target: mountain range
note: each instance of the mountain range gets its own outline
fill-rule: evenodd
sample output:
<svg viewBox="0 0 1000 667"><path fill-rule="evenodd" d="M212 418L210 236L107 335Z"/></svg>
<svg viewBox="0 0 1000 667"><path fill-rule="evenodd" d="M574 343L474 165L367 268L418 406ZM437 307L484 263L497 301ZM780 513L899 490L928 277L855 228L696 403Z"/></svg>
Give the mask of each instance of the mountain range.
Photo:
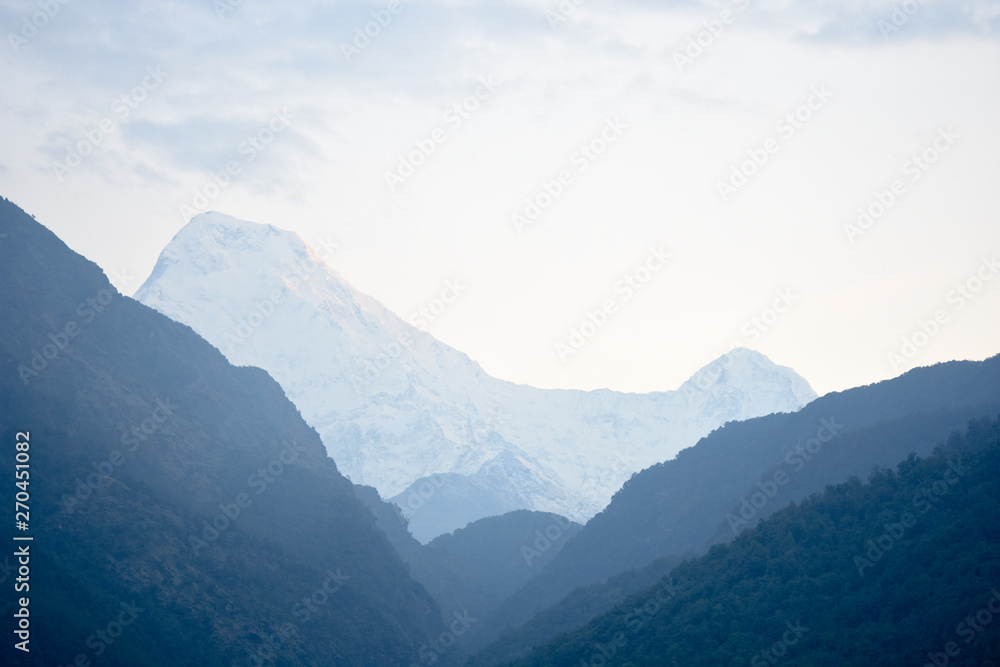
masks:
<svg viewBox="0 0 1000 667"><path fill-rule="evenodd" d="M964 429L970 420L996 417L1000 412L1000 355L981 362L951 362L913 370L897 378L820 397L798 412L772 415L726 424L671 460L649 467L629 480L601 513L593 518L523 588L508 598L492 618L478 625L470 644L479 649L506 632L506 636L479 655L476 665L504 664L609 608L661 578L684 559L702 554L715 544L730 540L772 513L851 477L868 475L873 469L892 466L912 454L927 455L953 432Z"/></svg>
<svg viewBox="0 0 1000 667"><path fill-rule="evenodd" d="M32 540L9 543L0 564L7 594L0 596L0 615L11 620L18 605L29 611L29 650L14 650L9 623L0 663L14 665L256 665L377 664L409 666L447 629L434 598L410 577L402 559L279 385L260 369L235 367L216 349L186 327L118 293L98 266L77 254L18 207L0 199L0 272L5 288L0 295L0 464L14 489L15 460L29 467L23 499L30 509L24 528L15 532L14 495L0 503L0 517L9 532ZM14 571L23 565L20 596L13 595ZM30 552L19 562L13 544ZM26 453L15 449L15 441L29 442Z"/></svg>
<svg viewBox="0 0 1000 667"><path fill-rule="evenodd" d="M875 469L865 483L855 476L774 513L727 544L714 546L707 554L677 566L665 577L512 664L521 667L610 664L629 665L793 665L992 666L1000 655L1000 636L995 629L1000 606L1000 527L994 518L1000 499L1000 418L973 420L938 444L926 457L911 455L891 467Z"/></svg>
<svg viewBox="0 0 1000 667"><path fill-rule="evenodd" d="M188 326L222 351L233 364L261 367L274 377L322 439L339 468L353 482L374 487L404 511L412 534L424 542L484 517L519 509L553 512L582 523L601 510L631 474L668 459L727 421L796 410L817 397L806 381L789 368L778 366L758 352L737 348L706 366L677 390L638 394L611 391L545 390L489 377L477 363L419 328L419 318L407 323L374 299L352 288L332 267L329 249L316 250L294 233L212 212L195 216L163 250L149 278L136 292L135 299Z"/></svg>
<svg viewBox="0 0 1000 667"><path fill-rule="evenodd" d="M31 509L0 502L0 515L17 550L0 560L0 583L16 584L24 597L0 596L0 615L18 622L30 652L5 643L0 663L14 665L488 665L835 664L990 664L1000 657L993 627L1000 545L994 514L1000 499L1000 357L917 368L895 379L821 396L798 408L723 423L672 456L635 472L585 524L552 512L522 508L479 518L432 539L416 539L408 513L374 487L350 482L288 390L259 368L235 364L191 328L118 293L101 271L5 198L0 208L0 397L0 469L25 471L8 492ZM755 383L767 390L768 360L737 349L669 396L701 401L702 418L721 420L731 409L763 409ZM497 496L500 482L517 484L520 457L496 425L493 486L477 487L485 475L435 471L414 481L420 498L458 503ZM382 331L362 298L337 305L328 293L323 308L356 315L343 326L359 336ZM252 238L217 248L219 268L238 265L240 253L268 244ZM580 402L668 400L609 392L553 392ZM441 367L438 387L452 391L468 366ZM404 424L414 410L384 391L367 400L402 411ZM271 297L274 305L295 305L301 279ZM424 404L430 424L454 395L443 393ZM396 354L420 378L425 369L400 351ZM652 428L618 424L616 433L641 434ZM284 233L250 225L266 239ZM451 350L424 333L426 346ZM324 276L322 285L349 286ZM476 512L496 512L485 501Z"/></svg>

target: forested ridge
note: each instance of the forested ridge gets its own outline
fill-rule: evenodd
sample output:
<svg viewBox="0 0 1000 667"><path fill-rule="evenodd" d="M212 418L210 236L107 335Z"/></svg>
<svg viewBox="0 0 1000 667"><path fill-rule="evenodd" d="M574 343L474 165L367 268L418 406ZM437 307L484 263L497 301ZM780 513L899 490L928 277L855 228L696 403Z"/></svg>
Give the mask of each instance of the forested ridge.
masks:
<svg viewBox="0 0 1000 667"><path fill-rule="evenodd" d="M781 510L727 544L714 546L705 556L685 562L660 582L575 631L562 636L515 665L523 666L610 665L751 665L912 665L935 664L991 665L1000 653L1000 529L996 514L1000 501L1000 419L972 421L964 433L955 433L928 458L910 457L893 469L876 469L865 482L855 477Z"/></svg>

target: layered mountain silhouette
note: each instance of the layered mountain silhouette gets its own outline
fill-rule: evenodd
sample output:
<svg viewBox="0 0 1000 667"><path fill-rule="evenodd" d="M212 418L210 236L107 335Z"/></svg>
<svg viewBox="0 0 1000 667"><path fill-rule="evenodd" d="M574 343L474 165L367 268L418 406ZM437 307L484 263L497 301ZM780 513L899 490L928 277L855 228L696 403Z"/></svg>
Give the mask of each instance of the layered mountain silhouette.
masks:
<svg viewBox="0 0 1000 667"><path fill-rule="evenodd" d="M854 475L865 476L875 467L893 466L911 453L926 455L952 432L963 428L969 420L1000 415L1000 356L981 362L952 362L916 369L892 380L823 396L796 413L772 415L725 425L671 460L643 470L623 486L606 509L592 519L523 589L510 597L492 618L478 625L472 644L479 647L507 629L507 637L483 652L476 664L502 664L615 604L666 574L680 559L703 552L714 543L726 541L776 510ZM635 570L608 582L609 578L631 569Z"/></svg>
<svg viewBox="0 0 1000 667"><path fill-rule="evenodd" d="M566 633L514 665L523 666L615 664L628 665L834 665L993 665L1000 656L1000 584L1000 525L994 520L1000 497L1000 419L973 420L965 433L955 432L926 460L912 455L894 467L877 470L865 484L855 477L777 512L730 543L712 548L707 555L676 567L671 574L570 633Z"/></svg>
<svg viewBox="0 0 1000 667"><path fill-rule="evenodd" d="M357 486L356 491L407 565L412 577L423 585L438 603L446 620L456 613L469 613L479 623L492 617L502 603L531 579L546 563L550 562L569 539L581 529L580 525L554 514L520 510L481 519L452 533L439 536L426 545L420 544L407 530L407 521L397 507L380 499L376 490L370 487ZM472 631L456 638L456 656L471 652Z"/></svg>
<svg viewBox="0 0 1000 667"><path fill-rule="evenodd" d="M30 571L30 653L14 649L10 632L3 646L3 664L34 665L91 664L113 665L352 664L410 665L448 630L432 597L408 576L406 567L310 428L273 379L257 368L235 368L217 350L186 327L118 293L97 266L68 249L59 239L8 200L0 200L0 274L5 288L0 296L0 435L0 464L13 487L16 435L23 431L30 440L30 528ZM10 541L1 562L9 585L18 566ZM0 595L0 614L13 619L15 596ZM4 526L14 527L14 501L1 503Z"/></svg>
<svg viewBox="0 0 1000 667"><path fill-rule="evenodd" d="M153 271L134 297L187 326L218 347L233 363L266 369L320 434L331 456L354 483L371 486L398 505L408 518L411 532L423 542L484 517L519 509L553 512L582 523L594 515L633 473L669 458L727 421L798 409L816 397L807 382L788 368L778 366L759 353L738 349L711 363L678 390L636 395L610 391L544 390L494 379L469 357L394 314L372 298L355 290L331 268L331 249L315 250L294 233L211 212L194 217L164 249ZM451 285L447 303L439 307L460 307L462 285Z"/></svg>
<svg viewBox="0 0 1000 667"><path fill-rule="evenodd" d="M0 560L0 582L24 597L0 596L0 614L30 629L30 652L4 645L3 665L428 665L873 664L988 664L1000 656L990 608L1000 576L997 523L1000 420L1000 357L919 368L892 380L816 398L801 377L752 351L736 350L709 365L677 391L646 394L538 390L495 380L469 360L347 286L312 249L290 233L213 214L194 220L169 246L138 296L178 321L118 293L100 270L5 198L0 201L0 398L0 470L29 472L8 485L31 509L0 502L13 547ZM364 376L366 359L381 373ZM341 474L340 453L353 477Z"/></svg>

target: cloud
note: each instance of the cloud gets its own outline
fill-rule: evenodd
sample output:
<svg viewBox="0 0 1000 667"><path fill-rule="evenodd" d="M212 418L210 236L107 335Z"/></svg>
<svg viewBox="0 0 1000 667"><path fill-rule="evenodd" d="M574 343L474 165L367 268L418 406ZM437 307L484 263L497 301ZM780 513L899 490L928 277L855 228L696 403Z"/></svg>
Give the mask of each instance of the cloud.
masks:
<svg viewBox="0 0 1000 667"><path fill-rule="evenodd" d="M129 124L124 128L124 138L138 150L157 155L163 162L177 170L210 170L218 168L236 157L238 147L245 138L257 132L266 119L237 118L233 119L211 118L199 116L183 119L177 122L169 123L139 120Z"/></svg>
<svg viewBox="0 0 1000 667"><path fill-rule="evenodd" d="M991 208L981 201L1000 142L996 129L997 89L980 83L996 79L998 5L978 0L927 2L885 39L878 27L903 0L805 2L754 0L692 66L680 72L672 56L733 0L517 0L483 3L472 0L405 1L389 21L386 0L270 3L245 1L220 17L212 0L126 3L72 0L27 44L0 59L1 184L39 214L75 222L79 248L101 264L143 273L183 218L178 214L229 160L244 160L238 146L263 128L277 108L296 109L295 120L210 203L210 208L312 234L331 233L344 240L344 274L391 307L406 311L441 271L458 270L474 279L477 292L464 305L476 317L455 317L440 333L486 365L537 384L663 388L693 371L670 362L594 356L595 366L551 367L545 335L564 333L556 303L590 307L589 296L652 239L675 247L685 283L648 299L621 334L621 351L661 345L687 351L692 364L716 356L704 331L724 331L744 320L738 303L759 298L787 280L840 275L841 223L943 124L953 123L969 137L895 210L856 256L861 272L929 259L920 253L941 220L960 221L970 245L995 247ZM714 184L774 131L775 120L801 106L811 86L827 83L836 96L730 204L721 205ZM508 218L561 169L575 168L570 157L616 115L630 125L625 133L544 215L530 235L516 236ZM53 178L52 161L61 160L157 65L170 74L62 183ZM383 175L441 126L448 136L402 188L390 193ZM456 128L443 115L491 74L504 84ZM836 350L852 325L849 315L797 337L806 359L809 347ZM37 8L37 0L9 1L0 6L0 20L15 28ZM847 370L832 369L826 386L846 386ZM659 330L668 340L637 344L632 337ZM933 252L957 254L960 250L942 242ZM506 319L497 313L524 311L531 317ZM565 21L549 22L562 6ZM490 348L490 338L511 342Z"/></svg>
<svg viewBox="0 0 1000 667"><path fill-rule="evenodd" d="M821 43L888 43L913 40L942 39L965 35L991 39L997 39L1000 23L1000 7L987 0L965 0L961 2L946 2L930 0L883 0L879 2L799 2L782 5L764 3L748 14L755 27L765 32L780 30L788 31L799 39Z"/></svg>

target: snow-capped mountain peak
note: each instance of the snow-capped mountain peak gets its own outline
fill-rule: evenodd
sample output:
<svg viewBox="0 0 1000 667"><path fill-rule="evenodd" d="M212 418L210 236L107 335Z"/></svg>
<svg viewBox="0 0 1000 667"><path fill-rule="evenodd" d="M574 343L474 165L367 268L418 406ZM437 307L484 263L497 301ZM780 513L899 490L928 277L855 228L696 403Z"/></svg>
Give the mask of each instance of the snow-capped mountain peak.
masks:
<svg viewBox="0 0 1000 667"><path fill-rule="evenodd" d="M223 351L234 364L259 366L270 372L319 434L340 469L355 482L370 485L394 500L411 519L412 532L423 541L483 516L521 508L555 512L582 522L600 510L631 473L671 457L726 421L797 409L816 396L801 377L754 351L737 349L710 364L677 391L631 394L610 391L544 390L491 378L469 357L407 323L372 298L355 290L331 267L332 262L294 233L212 212L196 216L173 239L134 298L191 327Z"/></svg>

